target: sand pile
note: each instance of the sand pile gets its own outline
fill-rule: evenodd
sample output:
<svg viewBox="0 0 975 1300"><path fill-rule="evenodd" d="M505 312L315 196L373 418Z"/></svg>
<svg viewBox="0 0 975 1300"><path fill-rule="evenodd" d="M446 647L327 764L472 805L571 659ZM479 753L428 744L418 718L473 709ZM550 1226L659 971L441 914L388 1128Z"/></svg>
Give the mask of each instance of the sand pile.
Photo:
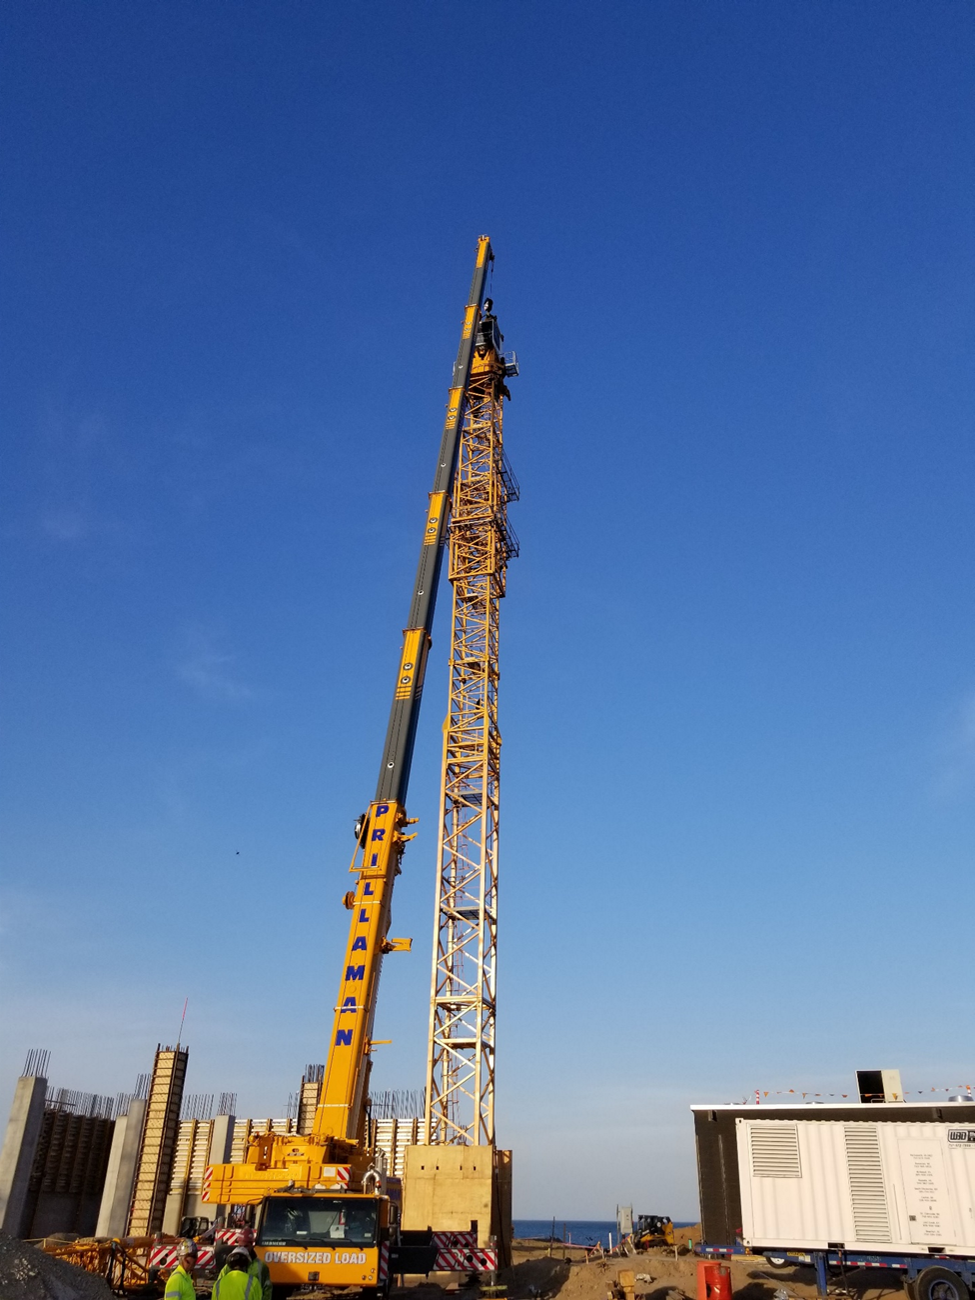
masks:
<svg viewBox="0 0 975 1300"><path fill-rule="evenodd" d="M559 1294L570 1276L571 1264L556 1258L543 1257L523 1259L500 1274L499 1281L507 1286L508 1300L546 1300Z"/></svg>
<svg viewBox="0 0 975 1300"><path fill-rule="evenodd" d="M0 1232L0 1300L112 1300L112 1293L104 1280L64 1261L46 1254L38 1248Z"/></svg>

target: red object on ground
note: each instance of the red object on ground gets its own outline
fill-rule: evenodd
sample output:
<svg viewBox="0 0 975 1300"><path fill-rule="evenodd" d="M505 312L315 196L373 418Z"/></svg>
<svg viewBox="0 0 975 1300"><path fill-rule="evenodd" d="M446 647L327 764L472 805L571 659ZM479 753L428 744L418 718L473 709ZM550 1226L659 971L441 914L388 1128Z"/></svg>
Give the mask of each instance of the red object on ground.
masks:
<svg viewBox="0 0 975 1300"><path fill-rule="evenodd" d="M732 1300L732 1291L730 1269L726 1264L708 1260L699 1260L697 1266L697 1300Z"/></svg>

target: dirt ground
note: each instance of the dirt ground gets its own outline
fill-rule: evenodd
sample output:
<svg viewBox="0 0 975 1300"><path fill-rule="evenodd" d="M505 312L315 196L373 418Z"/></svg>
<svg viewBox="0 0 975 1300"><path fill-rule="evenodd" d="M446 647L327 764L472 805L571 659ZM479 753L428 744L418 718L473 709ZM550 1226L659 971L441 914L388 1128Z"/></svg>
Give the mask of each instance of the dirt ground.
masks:
<svg viewBox="0 0 975 1300"><path fill-rule="evenodd" d="M688 1251L686 1243L699 1240L699 1230L680 1229L678 1236L679 1253L663 1248L625 1258L586 1259L584 1248L526 1241L513 1243L513 1265L498 1276L498 1291L447 1282L448 1274L391 1291L394 1300L556 1300L619 1300L613 1286L622 1268L635 1273L635 1300L697 1300L697 1257ZM0 1300L111 1300L104 1281L0 1233ZM729 1260L734 1300L812 1300L816 1296L815 1275L811 1268L776 1270L757 1257ZM898 1275L882 1270L857 1270L831 1282L830 1293L840 1300L878 1300L904 1296Z"/></svg>
<svg viewBox="0 0 975 1300"><path fill-rule="evenodd" d="M564 1248L555 1242L550 1258L547 1244L514 1242L513 1265L498 1280L507 1284L507 1300L598 1300L608 1300L620 1269L628 1269L636 1275L635 1300L696 1300L698 1257L687 1251L687 1241L698 1242L700 1229L679 1229L676 1235L680 1254L662 1247L631 1257L584 1261L579 1248ZM732 1288L736 1300L812 1300L816 1295L815 1271L811 1268L773 1269L760 1258L739 1258L730 1260ZM904 1295L898 1275L885 1270L857 1270L831 1282L830 1293L856 1300L871 1300Z"/></svg>
<svg viewBox="0 0 975 1300"><path fill-rule="evenodd" d="M613 1287L620 1269L628 1269L636 1275L635 1300L697 1300L697 1257L687 1251L687 1241L698 1242L700 1229L680 1229L677 1235L681 1254L661 1248L631 1257L587 1260L582 1247L566 1247L558 1243L516 1241L513 1245L513 1264L497 1278L507 1290L496 1294L498 1300L606 1300L614 1295ZM758 1257L729 1260L734 1300L813 1300L817 1293L813 1268L773 1269ZM879 1300L883 1297L905 1297L898 1275L885 1270L856 1270L832 1281L829 1294L854 1300ZM428 1282L397 1292L401 1300L444 1300L444 1288ZM475 1300L478 1290L448 1287L460 1300Z"/></svg>

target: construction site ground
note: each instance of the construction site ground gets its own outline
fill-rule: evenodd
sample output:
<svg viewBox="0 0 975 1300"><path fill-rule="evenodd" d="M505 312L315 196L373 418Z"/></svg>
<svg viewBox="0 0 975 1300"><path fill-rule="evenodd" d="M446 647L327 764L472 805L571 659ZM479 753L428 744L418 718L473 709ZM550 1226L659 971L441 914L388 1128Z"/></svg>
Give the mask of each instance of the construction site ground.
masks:
<svg viewBox="0 0 975 1300"><path fill-rule="evenodd" d="M613 1290L620 1269L635 1273L634 1300L697 1300L697 1256L687 1250L687 1240L697 1241L699 1230L680 1229L679 1254L668 1248L657 1248L629 1257L586 1258L585 1248L538 1241L514 1241L512 1266L501 1273L498 1280L507 1290L495 1294L509 1300L605 1300L622 1293ZM817 1293L814 1269L772 1269L759 1256L730 1259L732 1287L736 1300L813 1300ZM831 1281L829 1294L858 1300L872 1300L904 1294L899 1275L886 1270L857 1270ZM486 1293L455 1282L416 1279L413 1285L393 1290L403 1300L440 1300L449 1293L472 1300Z"/></svg>
<svg viewBox="0 0 975 1300"><path fill-rule="evenodd" d="M512 1266L499 1274L498 1283L506 1289L491 1291L465 1285L465 1280L453 1275L407 1279L407 1286L392 1288L391 1296L400 1300L534 1300L612 1300L623 1293L615 1289L621 1269L635 1273L634 1300L697 1300L697 1257L687 1250L687 1241L697 1239L694 1230L681 1229L679 1252L662 1247L629 1257L588 1258L585 1248L537 1241L514 1241ZM0 1300L108 1300L112 1293L101 1279L45 1254L36 1247L0 1234ZM772 1269L755 1256L729 1260L735 1300L812 1300L816 1295L815 1272L811 1269ZM858 1300L878 1300L903 1293L899 1275L883 1270L855 1270L831 1282L830 1295Z"/></svg>

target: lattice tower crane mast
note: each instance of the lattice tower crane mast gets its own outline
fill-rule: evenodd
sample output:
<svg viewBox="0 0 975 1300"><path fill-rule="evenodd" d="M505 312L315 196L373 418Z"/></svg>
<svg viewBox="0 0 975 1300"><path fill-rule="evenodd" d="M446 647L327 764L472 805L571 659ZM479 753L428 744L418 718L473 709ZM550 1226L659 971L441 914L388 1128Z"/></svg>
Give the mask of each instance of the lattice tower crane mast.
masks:
<svg viewBox="0 0 975 1300"><path fill-rule="evenodd" d="M510 396L504 379L518 372L517 361L501 352L503 341L488 298L480 324L468 388L457 473L454 480L449 538L449 577L453 588L449 701L444 733L424 1140L433 1144L494 1145L495 1047L500 758L501 738L498 722L499 648L499 609L505 590L507 561L518 554L518 542L508 523L507 506L519 493L503 448L503 401Z"/></svg>

